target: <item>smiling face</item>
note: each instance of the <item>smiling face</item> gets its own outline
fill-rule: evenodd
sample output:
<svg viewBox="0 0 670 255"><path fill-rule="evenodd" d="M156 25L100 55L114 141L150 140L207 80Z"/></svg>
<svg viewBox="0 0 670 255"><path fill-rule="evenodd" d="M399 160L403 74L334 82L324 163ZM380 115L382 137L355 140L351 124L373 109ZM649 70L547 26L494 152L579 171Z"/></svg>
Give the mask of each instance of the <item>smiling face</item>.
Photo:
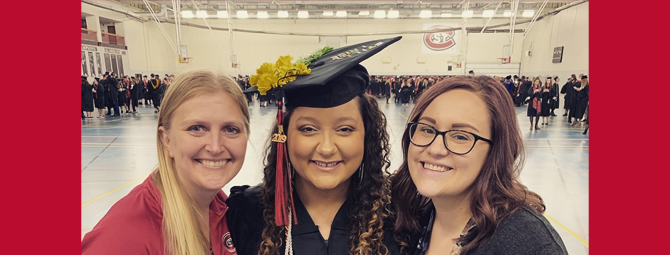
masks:
<svg viewBox="0 0 670 255"><path fill-rule="evenodd" d="M164 126L159 127L161 141L174 161L177 178L191 196L196 196L218 191L233 178L235 177L243 165L248 137L243 120L244 116L232 97L225 92L220 91L213 93L205 93L187 100L174 111L169 129L166 130Z"/></svg>
<svg viewBox="0 0 670 255"><path fill-rule="evenodd" d="M337 188L346 188L350 178L356 171L363 160L365 131L364 124L359 107L358 96L343 105L330 108L321 108L299 107L293 110L287 131L287 145L290 161L297 173L296 178L296 187L313 188L321 190L331 190Z"/></svg>
<svg viewBox="0 0 670 255"><path fill-rule="evenodd" d="M445 146L444 139L441 134L429 145L425 147L419 147L410 143L408 149L408 166L411 177L420 194L426 197L434 199L443 198L466 198L486 159L490 146L487 142L479 140L468 154L460 155L449 152ZM418 122L430 125L441 131L456 129L471 132L485 138L491 139L491 122L486 103L475 93L461 89L455 89L442 94L434 99L419 118Z"/></svg>

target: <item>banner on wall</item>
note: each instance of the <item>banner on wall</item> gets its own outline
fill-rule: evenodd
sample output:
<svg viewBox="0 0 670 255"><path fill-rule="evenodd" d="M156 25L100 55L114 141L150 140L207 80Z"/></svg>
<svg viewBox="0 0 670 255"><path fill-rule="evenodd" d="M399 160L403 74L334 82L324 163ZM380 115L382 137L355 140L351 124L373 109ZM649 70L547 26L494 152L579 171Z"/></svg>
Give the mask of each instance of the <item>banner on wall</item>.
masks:
<svg viewBox="0 0 670 255"><path fill-rule="evenodd" d="M444 31L453 28L457 28L459 24L449 23L423 23L423 31L430 31L423 34L422 39L422 53L429 54L442 54L457 55L459 52L459 47L457 38L461 35L461 31Z"/></svg>

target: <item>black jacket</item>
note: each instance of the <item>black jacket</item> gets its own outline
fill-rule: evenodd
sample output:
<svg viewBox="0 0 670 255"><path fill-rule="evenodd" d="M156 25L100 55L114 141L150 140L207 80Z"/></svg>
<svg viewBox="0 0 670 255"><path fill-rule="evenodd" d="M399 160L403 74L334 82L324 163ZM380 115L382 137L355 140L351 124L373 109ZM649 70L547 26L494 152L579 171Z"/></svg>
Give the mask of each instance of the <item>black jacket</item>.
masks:
<svg viewBox="0 0 670 255"><path fill-rule="evenodd" d="M252 187L246 185L231 187L231 195L226 201L229 208L226 213L226 217L231 235L237 254L242 255L257 255L259 250L265 223L263 217L262 194L260 185ZM348 240L350 233L349 225L347 221L347 209L354 198L349 197L338 211L332 223L330 235L327 243L323 238L295 191L293 195L296 213L299 225L294 225L291 231L294 255L347 255L349 249ZM389 250L389 255L398 255L399 251L393 237L392 230L385 230L383 242ZM285 245L279 248L280 254L284 254Z"/></svg>
<svg viewBox="0 0 670 255"><path fill-rule="evenodd" d="M500 222L491 238L472 249L461 255L487 255L491 254L502 255L568 255L567 251L561 237L546 219L535 211L527 207L523 207ZM421 227L425 230L429 223L430 215L434 208L433 204L431 203L423 209L420 221ZM421 233L416 235L412 235L409 243L410 251L409 255L419 255L421 251L417 247L419 240L425 233ZM448 254L447 250L442 254ZM476 231L475 227L472 231Z"/></svg>

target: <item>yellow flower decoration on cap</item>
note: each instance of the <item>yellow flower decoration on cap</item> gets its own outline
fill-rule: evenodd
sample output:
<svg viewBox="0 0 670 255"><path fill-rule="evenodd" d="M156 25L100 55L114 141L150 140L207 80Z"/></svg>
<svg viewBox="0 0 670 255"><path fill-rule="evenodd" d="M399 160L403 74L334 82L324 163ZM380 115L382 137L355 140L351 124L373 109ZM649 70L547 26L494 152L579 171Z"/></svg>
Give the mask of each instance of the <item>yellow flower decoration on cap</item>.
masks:
<svg viewBox="0 0 670 255"><path fill-rule="evenodd" d="M304 63L291 64L291 60L294 58L289 55L285 56L280 56L274 65L267 62L263 63L256 71L256 75L252 75L249 80L250 84L258 87L258 90L261 95L265 95L267 91L273 88L280 87L296 79L298 75L306 75L312 72Z"/></svg>

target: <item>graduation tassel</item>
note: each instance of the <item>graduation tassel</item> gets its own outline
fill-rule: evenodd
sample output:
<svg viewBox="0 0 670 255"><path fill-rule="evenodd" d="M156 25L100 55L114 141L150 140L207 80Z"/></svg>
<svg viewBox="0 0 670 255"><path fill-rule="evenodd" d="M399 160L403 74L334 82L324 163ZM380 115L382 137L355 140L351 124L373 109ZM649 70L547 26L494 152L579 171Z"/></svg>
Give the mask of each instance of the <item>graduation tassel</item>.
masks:
<svg viewBox="0 0 670 255"><path fill-rule="evenodd" d="M277 226L287 226L292 223L297 225L297 218L294 213L290 214L289 211L289 206L292 207L293 205L291 178L290 170L287 166L288 160L285 141L286 141L286 136L283 131L283 113L282 108L283 108L281 100L277 101L278 110L277 117L278 133L274 134L272 139L277 145L277 151L276 174L275 178L276 182L275 186L275 221ZM288 219L293 215L293 223Z"/></svg>

